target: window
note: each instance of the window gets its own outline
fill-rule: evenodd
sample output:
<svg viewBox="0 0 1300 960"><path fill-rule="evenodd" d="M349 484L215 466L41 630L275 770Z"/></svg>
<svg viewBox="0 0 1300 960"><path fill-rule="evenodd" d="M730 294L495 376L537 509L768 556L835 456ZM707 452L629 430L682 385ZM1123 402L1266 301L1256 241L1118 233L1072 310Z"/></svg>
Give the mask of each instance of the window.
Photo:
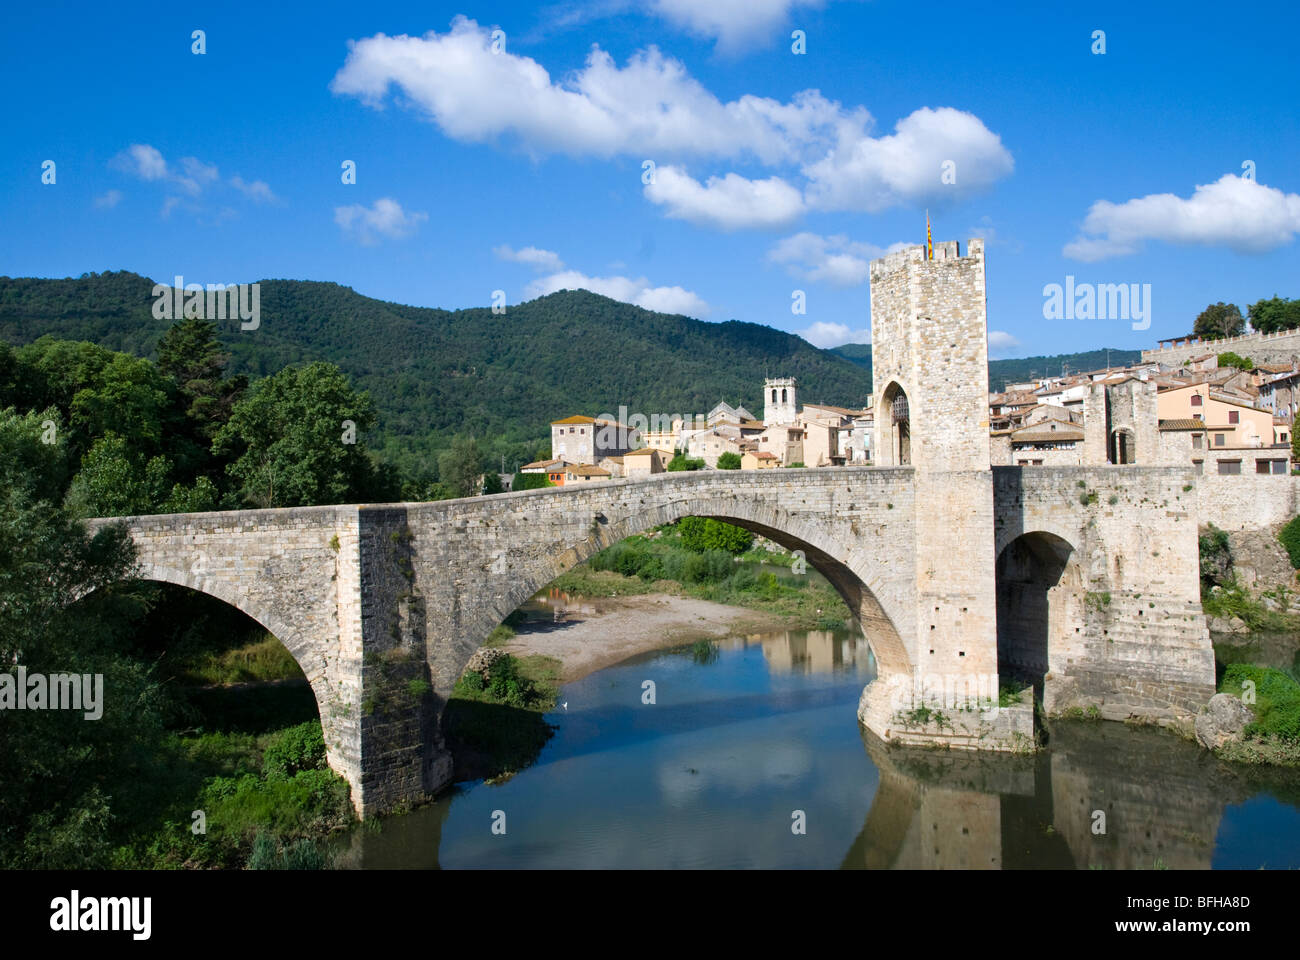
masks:
<svg viewBox="0 0 1300 960"><path fill-rule="evenodd" d="M1241 460L1220 460L1218 463L1218 473L1221 475L1239 475L1241 472Z"/></svg>
<svg viewBox="0 0 1300 960"><path fill-rule="evenodd" d="M580 436L581 435L585 435L585 428L579 428L578 432Z"/></svg>
<svg viewBox="0 0 1300 960"><path fill-rule="evenodd" d="M1193 465L1198 475L1199 474L1203 474L1204 470L1204 460L1193 460Z"/></svg>
<svg viewBox="0 0 1300 960"><path fill-rule="evenodd" d="M1228 424L1239 424L1239 411L1232 410L1228 412Z"/></svg>
<svg viewBox="0 0 1300 960"><path fill-rule="evenodd" d="M1280 459L1272 461L1273 467L1273 474L1280 475L1286 475L1288 471L1287 470L1288 461L1284 459Z"/></svg>
<svg viewBox="0 0 1300 960"><path fill-rule="evenodd" d="M1279 432L1279 442L1284 443L1288 442L1288 435L1285 431Z"/></svg>
<svg viewBox="0 0 1300 960"><path fill-rule="evenodd" d="M1202 415L1199 411L1193 414L1193 419L1198 421L1202 420Z"/></svg>
<svg viewBox="0 0 1300 960"><path fill-rule="evenodd" d="M1225 446L1225 434L1219 433L1214 435L1214 446Z"/></svg>
<svg viewBox="0 0 1300 960"><path fill-rule="evenodd" d="M771 400L774 405L777 401L777 393L776 389L772 389L772 395Z"/></svg>
<svg viewBox="0 0 1300 960"><path fill-rule="evenodd" d="M1269 474L1271 470L1271 461L1268 460L1256 459L1256 474Z"/></svg>
<svg viewBox="0 0 1300 960"><path fill-rule="evenodd" d="M570 435L575 433L575 428L570 426L569 431Z"/></svg>
<svg viewBox="0 0 1300 960"><path fill-rule="evenodd" d="M1202 444L1203 434L1192 434L1192 447L1194 450L1198 450L1202 449Z"/></svg>
<svg viewBox="0 0 1300 960"><path fill-rule="evenodd" d="M1198 394L1193 394L1190 399L1190 405L1194 407L1202 406L1203 402L1202 396Z"/></svg>

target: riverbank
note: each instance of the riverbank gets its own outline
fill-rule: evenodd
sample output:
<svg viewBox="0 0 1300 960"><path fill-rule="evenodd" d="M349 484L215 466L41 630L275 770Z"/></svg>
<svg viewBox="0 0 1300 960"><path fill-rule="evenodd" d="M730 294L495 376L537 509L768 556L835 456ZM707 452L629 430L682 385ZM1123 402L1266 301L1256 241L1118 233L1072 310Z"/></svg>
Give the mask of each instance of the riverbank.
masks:
<svg viewBox="0 0 1300 960"><path fill-rule="evenodd" d="M586 603L560 601L553 620L528 619L514 627L515 635L497 646L515 657L545 656L559 662L558 681L566 684L645 652L739 634L766 632L791 627L790 618L782 615L723 604L697 598L666 593L651 593L600 598Z"/></svg>

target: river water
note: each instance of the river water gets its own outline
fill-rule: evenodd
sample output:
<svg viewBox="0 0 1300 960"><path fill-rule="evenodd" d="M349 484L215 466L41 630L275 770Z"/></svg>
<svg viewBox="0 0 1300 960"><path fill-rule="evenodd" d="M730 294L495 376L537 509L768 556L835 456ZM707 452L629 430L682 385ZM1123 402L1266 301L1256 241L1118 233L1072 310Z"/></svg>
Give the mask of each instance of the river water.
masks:
<svg viewBox="0 0 1300 960"><path fill-rule="evenodd" d="M862 687L874 675L874 662L863 636L849 631L781 631L644 655L562 687L559 706L547 719L558 728L534 765L502 784L464 783L426 807L355 832L341 863L353 867L454 868L1078 868L1083 869L1300 868L1300 774L1227 764L1168 732L1107 722L1057 722L1048 727L1049 746L1032 758L886 747L856 722L855 709Z"/></svg>

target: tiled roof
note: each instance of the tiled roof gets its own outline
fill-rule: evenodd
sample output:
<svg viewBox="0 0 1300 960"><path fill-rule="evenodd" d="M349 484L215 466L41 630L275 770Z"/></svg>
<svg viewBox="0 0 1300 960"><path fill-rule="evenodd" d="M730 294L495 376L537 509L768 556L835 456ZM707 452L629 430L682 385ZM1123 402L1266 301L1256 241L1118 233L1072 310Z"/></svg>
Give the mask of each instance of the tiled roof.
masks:
<svg viewBox="0 0 1300 960"><path fill-rule="evenodd" d="M602 468L590 465L577 465L565 471L571 475L580 476L611 476L610 472Z"/></svg>
<svg viewBox="0 0 1300 960"><path fill-rule="evenodd" d="M1164 419L1159 421L1158 426L1159 430L1203 430L1207 429L1206 424L1202 421L1191 418L1181 418L1177 419Z"/></svg>
<svg viewBox="0 0 1300 960"><path fill-rule="evenodd" d="M558 458L553 459L525 464L518 469L525 470L535 468L541 469L556 465L563 465L564 461Z"/></svg>
<svg viewBox="0 0 1300 960"><path fill-rule="evenodd" d="M575 415L560 420L552 421L552 425L585 424L591 424L595 422L595 418L579 415Z"/></svg>

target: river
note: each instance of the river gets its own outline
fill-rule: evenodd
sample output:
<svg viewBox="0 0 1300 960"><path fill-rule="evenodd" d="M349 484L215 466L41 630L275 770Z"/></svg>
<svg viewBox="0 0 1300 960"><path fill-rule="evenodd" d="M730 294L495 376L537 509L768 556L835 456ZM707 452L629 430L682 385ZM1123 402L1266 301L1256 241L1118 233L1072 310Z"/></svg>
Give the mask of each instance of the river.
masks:
<svg viewBox="0 0 1300 960"><path fill-rule="evenodd" d="M1300 773L1228 765L1169 732L1108 722L1062 721L1048 725L1048 747L1032 758L886 747L856 722L855 708L863 686L874 675L874 662L862 634L846 631L777 631L643 655L562 686L559 707L546 718L558 728L535 764L503 784L463 783L430 805L351 834L341 864L370 868L1073 868L1085 869L1300 868Z"/></svg>

